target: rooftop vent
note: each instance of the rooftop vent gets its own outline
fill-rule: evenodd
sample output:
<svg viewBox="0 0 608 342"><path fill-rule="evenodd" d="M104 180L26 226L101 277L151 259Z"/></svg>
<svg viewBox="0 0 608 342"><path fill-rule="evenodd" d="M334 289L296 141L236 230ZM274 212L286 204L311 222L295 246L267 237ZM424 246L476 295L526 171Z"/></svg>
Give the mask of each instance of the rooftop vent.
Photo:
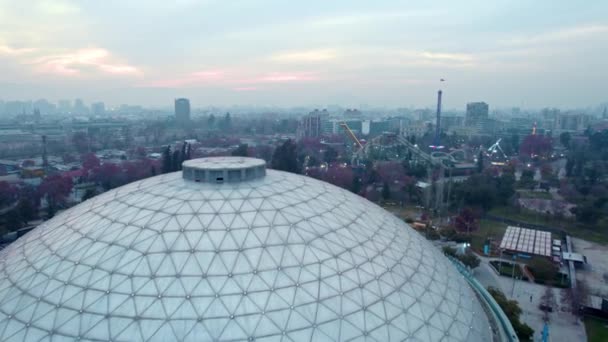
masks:
<svg viewBox="0 0 608 342"><path fill-rule="evenodd" d="M235 183L247 181L264 177L266 173L266 164L264 160L252 158L240 157L212 157L190 160L183 162L182 167L183 178L192 181L198 182L219 184L224 183Z"/></svg>

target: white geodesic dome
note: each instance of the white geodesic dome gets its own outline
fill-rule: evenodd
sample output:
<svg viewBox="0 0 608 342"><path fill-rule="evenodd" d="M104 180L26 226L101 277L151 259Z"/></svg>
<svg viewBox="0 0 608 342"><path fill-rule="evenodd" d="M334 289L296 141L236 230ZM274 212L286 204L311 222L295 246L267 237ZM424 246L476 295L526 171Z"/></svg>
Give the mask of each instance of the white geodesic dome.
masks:
<svg viewBox="0 0 608 342"><path fill-rule="evenodd" d="M188 161L183 171L159 176L136 182L105 193L70 209L41 225L0 252L0 341L82 341L343 341L357 339L376 341L491 341L489 322L476 296L462 277L439 251L399 219L367 200L329 184L302 176L265 169L263 161L245 158L210 158Z"/></svg>

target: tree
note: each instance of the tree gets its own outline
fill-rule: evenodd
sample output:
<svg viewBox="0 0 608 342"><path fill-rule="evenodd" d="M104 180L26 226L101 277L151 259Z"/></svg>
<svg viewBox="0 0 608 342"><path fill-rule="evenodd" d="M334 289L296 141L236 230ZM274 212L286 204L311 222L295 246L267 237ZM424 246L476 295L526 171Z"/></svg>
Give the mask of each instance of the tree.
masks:
<svg viewBox="0 0 608 342"><path fill-rule="evenodd" d="M83 154L89 151L89 138L87 133L83 132L76 132L72 137L72 142L74 146L74 148L79 152L77 153Z"/></svg>
<svg viewBox="0 0 608 342"><path fill-rule="evenodd" d="M520 154L522 155L534 157L537 156L543 157L548 155L552 150L552 142L550 137L542 135L532 134L525 137L520 147Z"/></svg>
<svg viewBox="0 0 608 342"><path fill-rule="evenodd" d="M22 185L19 190L19 203L17 209L22 219L25 223L38 217L38 209L40 205L40 194L39 189L33 186L29 185Z"/></svg>
<svg viewBox="0 0 608 342"><path fill-rule="evenodd" d="M565 132L561 133L559 138L560 140L560 142L564 147L569 148L570 146L571 136L569 132Z"/></svg>
<svg viewBox="0 0 608 342"><path fill-rule="evenodd" d="M604 212L600 206L587 200L570 209L570 212L573 213L578 221L588 224L593 224L597 223L599 219L603 216Z"/></svg>
<svg viewBox="0 0 608 342"><path fill-rule="evenodd" d="M27 224L31 220L35 219L37 216L37 207L33 204L33 199L25 198L21 198L19 201L16 209L20 217L24 224Z"/></svg>
<svg viewBox="0 0 608 342"><path fill-rule="evenodd" d="M187 143L186 142L186 147L184 157L183 155L183 160L190 160L191 158L191 151L192 147L191 144Z"/></svg>
<svg viewBox="0 0 608 342"><path fill-rule="evenodd" d="M180 156L180 161L178 166L178 170L182 170L182 164L184 161L189 159L188 157L189 145L188 143L184 141L182 145Z"/></svg>
<svg viewBox="0 0 608 342"><path fill-rule="evenodd" d="M147 153L146 148L141 146L139 146L134 150L134 154L136 157L141 159L146 157Z"/></svg>
<svg viewBox="0 0 608 342"><path fill-rule="evenodd" d="M180 151L176 149L173 153L171 161L171 172L179 171L181 168L181 155Z"/></svg>
<svg viewBox="0 0 608 342"><path fill-rule="evenodd" d="M390 188L388 182L384 181L386 182L383 182L382 193L382 199L385 201L389 200L391 196Z"/></svg>
<svg viewBox="0 0 608 342"><path fill-rule="evenodd" d="M10 231L15 231L21 228L23 224L23 219L22 219L18 210L10 210L6 215L6 223L5 221L6 228Z"/></svg>
<svg viewBox="0 0 608 342"><path fill-rule="evenodd" d="M507 173L503 173L500 177L498 177L497 185L496 190L497 188L497 201L503 204L507 204L508 200L515 194L515 175Z"/></svg>
<svg viewBox="0 0 608 342"><path fill-rule="evenodd" d="M88 188L85 192L81 198L81 201L85 201L96 196L97 195L97 191L93 188Z"/></svg>
<svg viewBox="0 0 608 342"><path fill-rule="evenodd" d="M541 178L545 181L548 181L552 180L555 176L554 177L553 169L550 164L543 164L540 169Z"/></svg>
<svg viewBox="0 0 608 342"><path fill-rule="evenodd" d="M480 264L480 259L473 253L469 251L468 250L465 254L461 255L458 256L458 259L465 265L473 269L479 266Z"/></svg>
<svg viewBox="0 0 608 342"><path fill-rule="evenodd" d="M475 213L472 209L467 207L461 210L459 214L455 219L454 223L457 230L469 234L474 231L478 229L477 215Z"/></svg>
<svg viewBox="0 0 608 342"><path fill-rule="evenodd" d="M549 308L553 307L554 305L555 300L553 291L551 287L550 286L546 286L545 288L545 292L543 294L541 298L541 309L543 312L543 321L548 322L550 318L549 313Z"/></svg>
<svg viewBox="0 0 608 342"><path fill-rule="evenodd" d="M448 246L444 246L442 249L444 253L445 254L449 256L456 257L456 249L452 247Z"/></svg>
<svg viewBox="0 0 608 342"><path fill-rule="evenodd" d="M575 163L573 159L569 157L568 157L566 161L565 167L566 177L572 177L573 175L573 169L575 165Z"/></svg>
<svg viewBox="0 0 608 342"><path fill-rule="evenodd" d="M106 191L117 187L122 185L126 183L126 178L122 171L121 167L113 163L104 163L96 170L95 175L95 179Z"/></svg>
<svg viewBox="0 0 608 342"><path fill-rule="evenodd" d="M58 175L52 175L45 178L40 185L38 189L41 196L45 197L47 201L49 217L52 217L58 208L64 206L73 186L71 178Z"/></svg>
<svg viewBox="0 0 608 342"><path fill-rule="evenodd" d="M229 112L227 112L224 117L220 124L220 129L225 132L230 131L232 124L231 120L231 116Z"/></svg>
<svg viewBox="0 0 608 342"><path fill-rule="evenodd" d="M327 171L323 173L320 178L327 182L345 189L349 189L353 183L354 175L351 168L333 165L328 167Z"/></svg>
<svg viewBox="0 0 608 342"><path fill-rule="evenodd" d="M522 171L519 182L521 187L529 188L533 188L536 186L536 182L534 179L534 171L529 169L527 169Z"/></svg>
<svg viewBox="0 0 608 342"><path fill-rule="evenodd" d="M92 170L100 166L100 161L94 153L87 153L82 156L82 163L83 169L88 170Z"/></svg>
<svg viewBox="0 0 608 342"><path fill-rule="evenodd" d="M293 173L299 173L296 150L297 146L291 139L289 139L276 149L273 155L271 165L273 169L285 171Z"/></svg>
<svg viewBox="0 0 608 342"><path fill-rule="evenodd" d="M234 156L248 157L248 145L246 144L239 144L239 145L236 149L232 151L231 155Z"/></svg>
<svg viewBox="0 0 608 342"><path fill-rule="evenodd" d="M14 202L17 197L18 193L18 189L14 186L4 181L0 181L0 208L10 205Z"/></svg>
<svg viewBox="0 0 608 342"><path fill-rule="evenodd" d="M508 318L512 325L516 333L521 340L530 340L534 334L534 330L526 324L520 321L520 316L522 312L521 308L519 306L517 301L513 300L508 300L502 291L492 287L489 287L487 290L492 296L501 308Z"/></svg>
<svg viewBox="0 0 608 342"><path fill-rule="evenodd" d="M354 176L352 182L351 189L350 189L352 193L359 194L361 191L361 180L359 177L355 176Z"/></svg>
<svg viewBox="0 0 608 342"><path fill-rule="evenodd" d="M216 115L212 114L208 117L207 122L208 128L210 129L214 128L216 120L215 116Z"/></svg>
<svg viewBox="0 0 608 342"><path fill-rule="evenodd" d="M325 150L323 154L323 159L326 163L330 164L336 161L338 156L338 154L336 150L330 146L328 146Z"/></svg>
<svg viewBox="0 0 608 342"><path fill-rule="evenodd" d="M473 175L463 182L453 184L453 190L451 194L451 203L455 204L462 203L468 206L479 207L486 211L498 204L506 204L515 192L511 184L514 180L513 176L508 174L497 177L490 174L483 173Z"/></svg>
<svg viewBox="0 0 608 342"><path fill-rule="evenodd" d="M519 151L520 147L520 140L518 135L516 134L512 134L510 139L510 143L512 147L513 151Z"/></svg>
<svg viewBox="0 0 608 342"><path fill-rule="evenodd" d="M552 262L544 258L533 258L528 265L528 266L534 277L542 282L549 282L553 280L557 275L557 269Z"/></svg>
<svg viewBox="0 0 608 342"><path fill-rule="evenodd" d="M173 163L172 162L172 158L171 147L167 145L163 152L162 157L162 174L172 172Z"/></svg>

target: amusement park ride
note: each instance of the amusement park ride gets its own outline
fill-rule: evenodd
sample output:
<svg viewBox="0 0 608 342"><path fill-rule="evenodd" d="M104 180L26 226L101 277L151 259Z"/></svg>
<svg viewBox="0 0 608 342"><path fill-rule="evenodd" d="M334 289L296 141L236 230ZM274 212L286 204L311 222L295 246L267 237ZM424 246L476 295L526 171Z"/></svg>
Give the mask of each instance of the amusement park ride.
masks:
<svg viewBox="0 0 608 342"><path fill-rule="evenodd" d="M502 139L500 137L493 145L488 148L487 153L491 160L491 164L496 166L500 166L505 165L508 160L508 156L506 154L502 149L500 145L500 143Z"/></svg>
<svg viewBox="0 0 608 342"><path fill-rule="evenodd" d="M427 207L440 210L445 208L444 193L444 185L447 185L447 195L449 199L453 177L460 179L477 169L475 163L468 161L466 157L471 155L471 151L466 151L462 149L448 150L440 142L441 126L442 90L438 90L437 97L437 114L433 144L423 149L403 135L392 132L386 132L364 143L358 139L355 133L351 130L346 122L339 124L352 142L352 152L351 165L355 166L379 160L405 161L411 165L422 165L427 168L428 182L424 182L432 188L426 202ZM491 165L505 165L508 159L507 155L500 146L501 138L486 150L481 148L489 158Z"/></svg>

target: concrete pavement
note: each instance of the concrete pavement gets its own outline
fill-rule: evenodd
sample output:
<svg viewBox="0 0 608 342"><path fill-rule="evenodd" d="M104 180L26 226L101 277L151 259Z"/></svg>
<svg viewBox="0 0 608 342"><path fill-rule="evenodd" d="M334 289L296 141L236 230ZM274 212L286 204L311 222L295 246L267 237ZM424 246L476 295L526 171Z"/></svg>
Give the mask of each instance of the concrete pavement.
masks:
<svg viewBox="0 0 608 342"><path fill-rule="evenodd" d="M542 298L546 290L545 286L525 281L517 280L507 277L498 275L496 271L490 266L489 261L493 259L481 257L480 267L476 268L474 274L480 283L487 287L492 286L500 289L509 299L513 299L517 301L522 309L522 313L520 317L521 321L531 326L535 330L534 341L540 341L542 330L544 326L544 312L538 308ZM554 297L552 306L555 310L548 315L549 319L549 341L554 342L564 341L567 342L583 342L587 340L584 325L579 319L570 313L569 309L562 302L562 298L565 298L565 289L551 288Z"/></svg>

